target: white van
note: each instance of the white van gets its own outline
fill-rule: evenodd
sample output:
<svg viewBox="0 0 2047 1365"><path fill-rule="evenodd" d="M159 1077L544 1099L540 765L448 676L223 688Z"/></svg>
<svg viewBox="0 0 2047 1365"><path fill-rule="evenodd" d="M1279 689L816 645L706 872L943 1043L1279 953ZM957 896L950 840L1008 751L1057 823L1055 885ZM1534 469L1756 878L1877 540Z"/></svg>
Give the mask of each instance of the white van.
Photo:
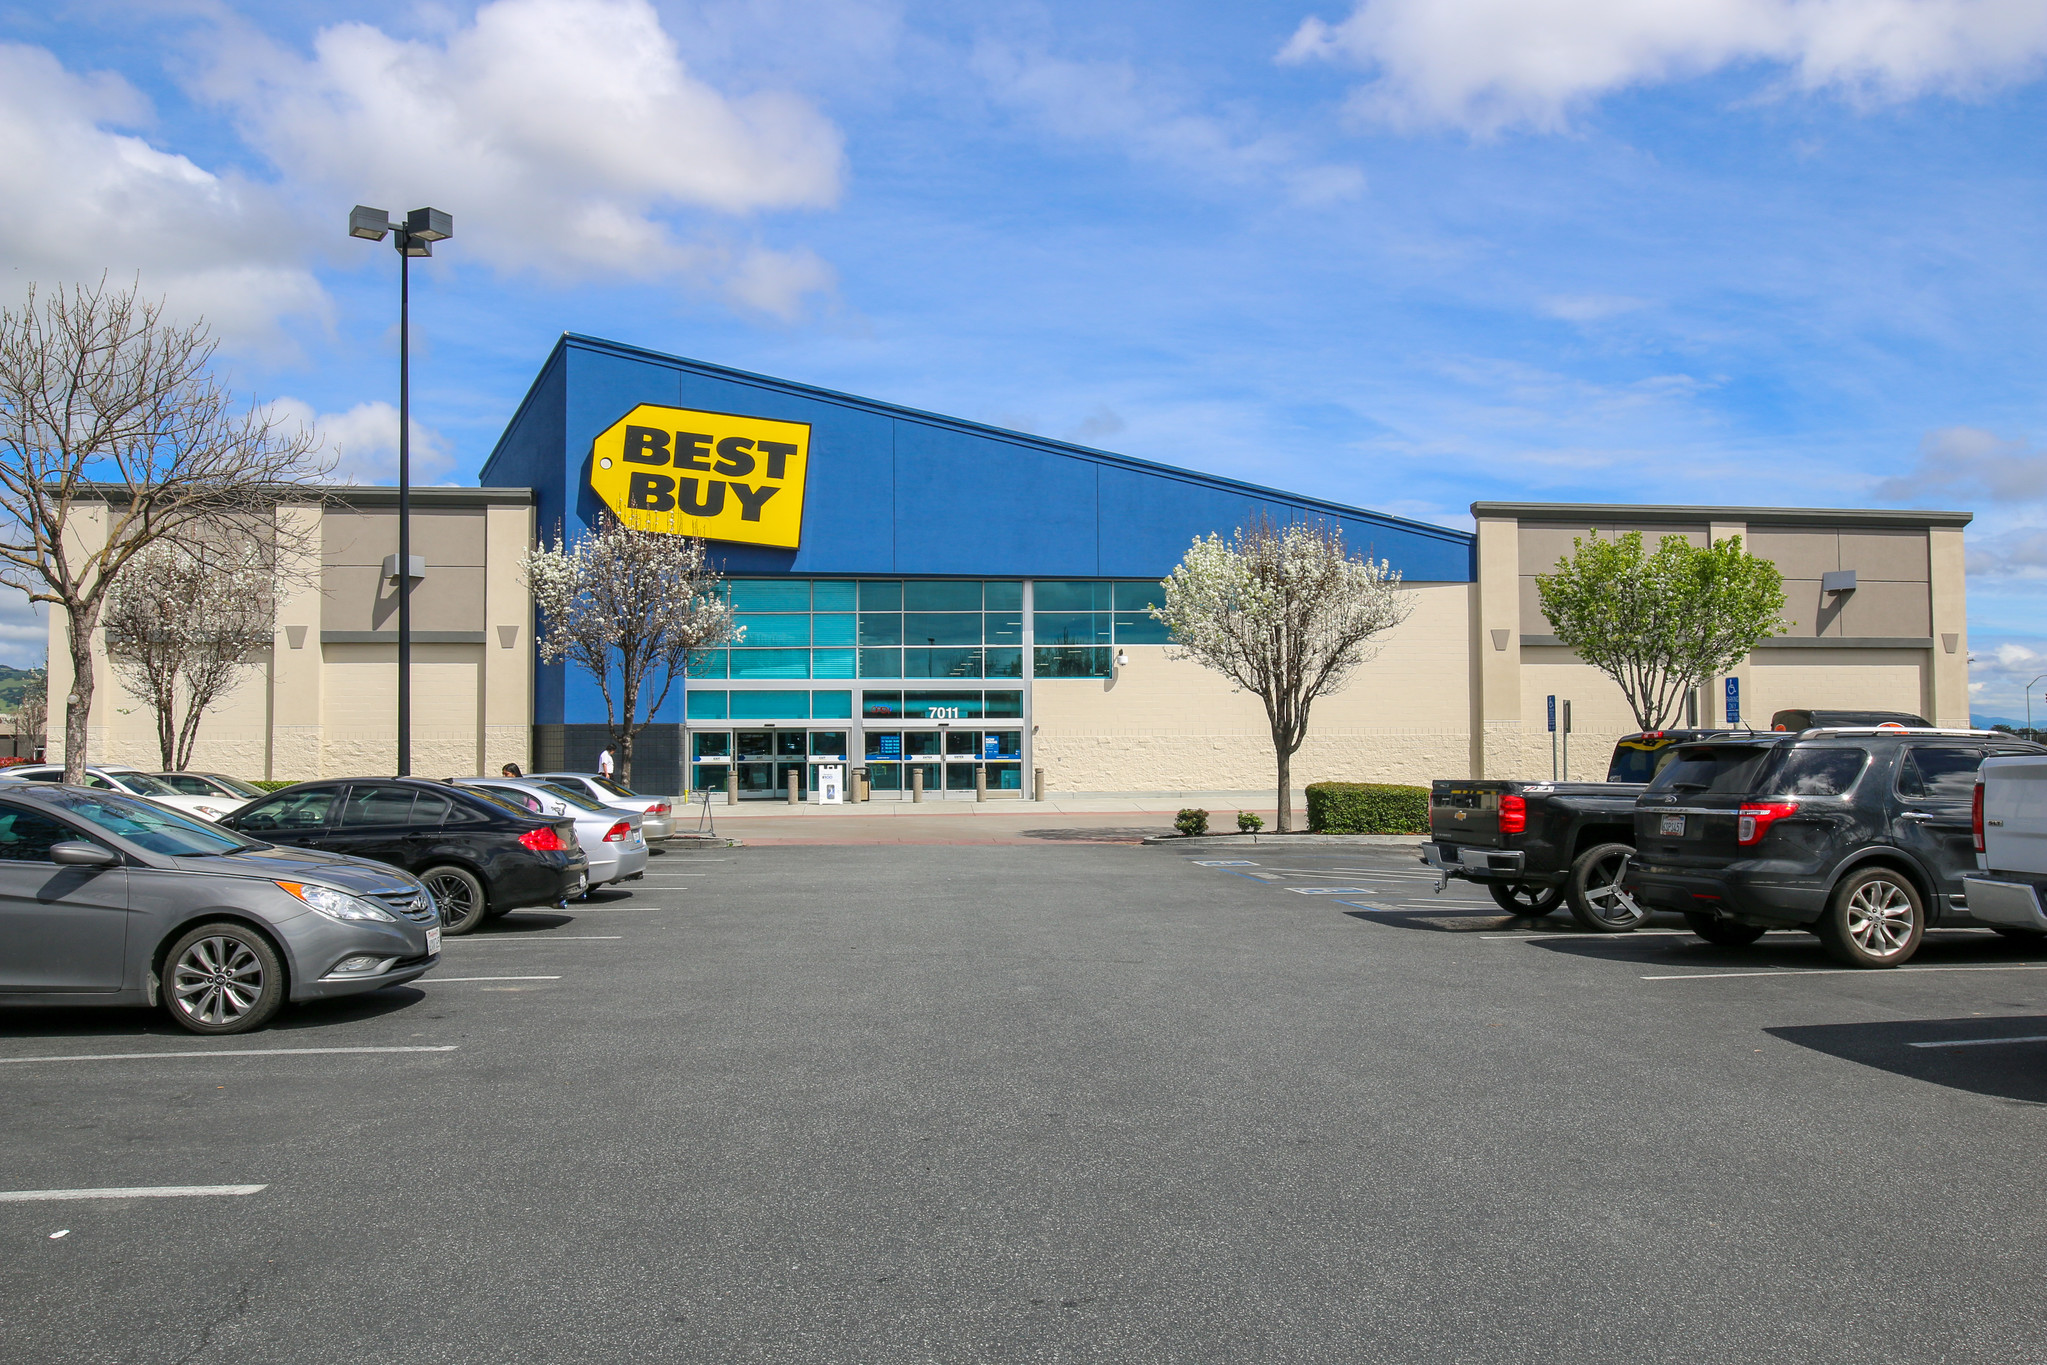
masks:
<svg viewBox="0 0 2047 1365"><path fill-rule="evenodd" d="M1986 758L1978 771L1972 815L1978 872L1963 877L1969 915L2013 936L2047 935L2047 911L2043 911L2041 892L2047 885L2047 755L2011 755Z"/></svg>

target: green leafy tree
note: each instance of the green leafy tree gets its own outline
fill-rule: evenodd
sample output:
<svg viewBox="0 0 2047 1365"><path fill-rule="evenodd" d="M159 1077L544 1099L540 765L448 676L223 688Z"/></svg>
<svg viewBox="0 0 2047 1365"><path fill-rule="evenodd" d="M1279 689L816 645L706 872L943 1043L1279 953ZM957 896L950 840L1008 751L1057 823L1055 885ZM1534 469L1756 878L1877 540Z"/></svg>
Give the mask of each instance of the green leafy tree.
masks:
<svg viewBox="0 0 2047 1365"><path fill-rule="evenodd" d="M1746 657L1763 640L1786 632L1780 616L1786 602L1780 573L1771 561L1745 552L1739 535L1702 548L1675 534L1663 537L1655 552L1648 552L1638 531L1607 540L1594 533L1574 541L1574 553L1559 560L1555 573L1536 576L1542 609L1562 643L1617 682L1643 730L1662 729L1674 719L1687 692Z"/></svg>

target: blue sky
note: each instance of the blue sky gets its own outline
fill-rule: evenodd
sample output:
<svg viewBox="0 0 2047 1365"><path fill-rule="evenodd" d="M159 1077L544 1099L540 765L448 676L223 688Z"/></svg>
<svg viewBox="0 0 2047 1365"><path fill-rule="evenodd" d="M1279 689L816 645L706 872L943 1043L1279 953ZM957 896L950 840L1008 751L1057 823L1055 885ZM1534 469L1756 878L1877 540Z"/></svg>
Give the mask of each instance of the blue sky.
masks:
<svg viewBox="0 0 2047 1365"><path fill-rule="evenodd" d="M2047 670L2047 625L2036 618L2047 567L2047 157L2047 9L2033 0L1701 0L1685 6L1561 0L931 5L867 0L649 5L642 0L502 0L488 5L84 3L0 15L0 248L14 298L25 282L131 275L218 326L239 389L320 424L347 470L388 478L395 435L392 253L342 235L351 202L451 209L458 236L416 272L416 419L429 477L468 482L556 334L580 331L1460 526L1476 498L1959 507L1976 511L1971 606L1980 710L2010 715L2025 677ZM0 660L40 657L33 622L0 612Z"/></svg>

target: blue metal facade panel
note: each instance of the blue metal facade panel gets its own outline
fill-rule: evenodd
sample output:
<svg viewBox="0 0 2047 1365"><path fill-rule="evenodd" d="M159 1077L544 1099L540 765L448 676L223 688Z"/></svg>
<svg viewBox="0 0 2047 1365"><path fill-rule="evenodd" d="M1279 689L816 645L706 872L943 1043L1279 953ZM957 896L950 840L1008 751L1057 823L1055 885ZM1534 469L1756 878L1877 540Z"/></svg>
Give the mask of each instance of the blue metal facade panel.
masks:
<svg viewBox="0 0 2047 1365"><path fill-rule="evenodd" d="M533 487L540 534L551 539L559 526L572 538L590 526L601 506L588 484L591 443L598 434L643 402L809 423L812 441L800 549L714 546L725 572L738 575L875 576L891 574L1053 578L1162 577L1199 535L1227 533L1261 511L1279 521L1319 519L1340 525L1349 545L1390 561L1409 581L1468 582L1474 578L1474 536L1246 484L591 339L564 335L480 475L485 485ZM601 721L602 697L581 671L541 664L536 677L537 723ZM656 719L680 720L680 688Z"/></svg>

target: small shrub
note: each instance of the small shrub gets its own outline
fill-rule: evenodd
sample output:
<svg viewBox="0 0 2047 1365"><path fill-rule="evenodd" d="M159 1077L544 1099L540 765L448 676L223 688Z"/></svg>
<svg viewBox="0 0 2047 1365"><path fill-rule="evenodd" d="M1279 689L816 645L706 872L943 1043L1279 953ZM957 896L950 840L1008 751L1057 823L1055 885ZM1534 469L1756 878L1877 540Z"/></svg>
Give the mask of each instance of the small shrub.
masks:
<svg viewBox="0 0 2047 1365"><path fill-rule="evenodd" d="M1189 808L1181 810L1176 817L1174 824L1177 831L1184 836L1194 836L1206 834L1208 830L1208 812L1202 809Z"/></svg>
<svg viewBox="0 0 2047 1365"><path fill-rule="evenodd" d="M1308 785L1307 792L1309 831L1319 833L1354 833L1387 834L1425 833L1428 829L1430 791L1427 787L1365 783L1325 782Z"/></svg>
<svg viewBox="0 0 2047 1365"><path fill-rule="evenodd" d="M9 756L0 758L0 769L28 764L32 761L24 757Z"/></svg>
<svg viewBox="0 0 2047 1365"><path fill-rule="evenodd" d="M1260 816L1249 812L1240 812L1237 817L1237 825L1240 833L1254 833L1263 828L1264 822Z"/></svg>
<svg viewBox="0 0 2047 1365"><path fill-rule="evenodd" d="M267 792L280 790L287 787L297 785L297 781L257 780L249 778L249 784Z"/></svg>

